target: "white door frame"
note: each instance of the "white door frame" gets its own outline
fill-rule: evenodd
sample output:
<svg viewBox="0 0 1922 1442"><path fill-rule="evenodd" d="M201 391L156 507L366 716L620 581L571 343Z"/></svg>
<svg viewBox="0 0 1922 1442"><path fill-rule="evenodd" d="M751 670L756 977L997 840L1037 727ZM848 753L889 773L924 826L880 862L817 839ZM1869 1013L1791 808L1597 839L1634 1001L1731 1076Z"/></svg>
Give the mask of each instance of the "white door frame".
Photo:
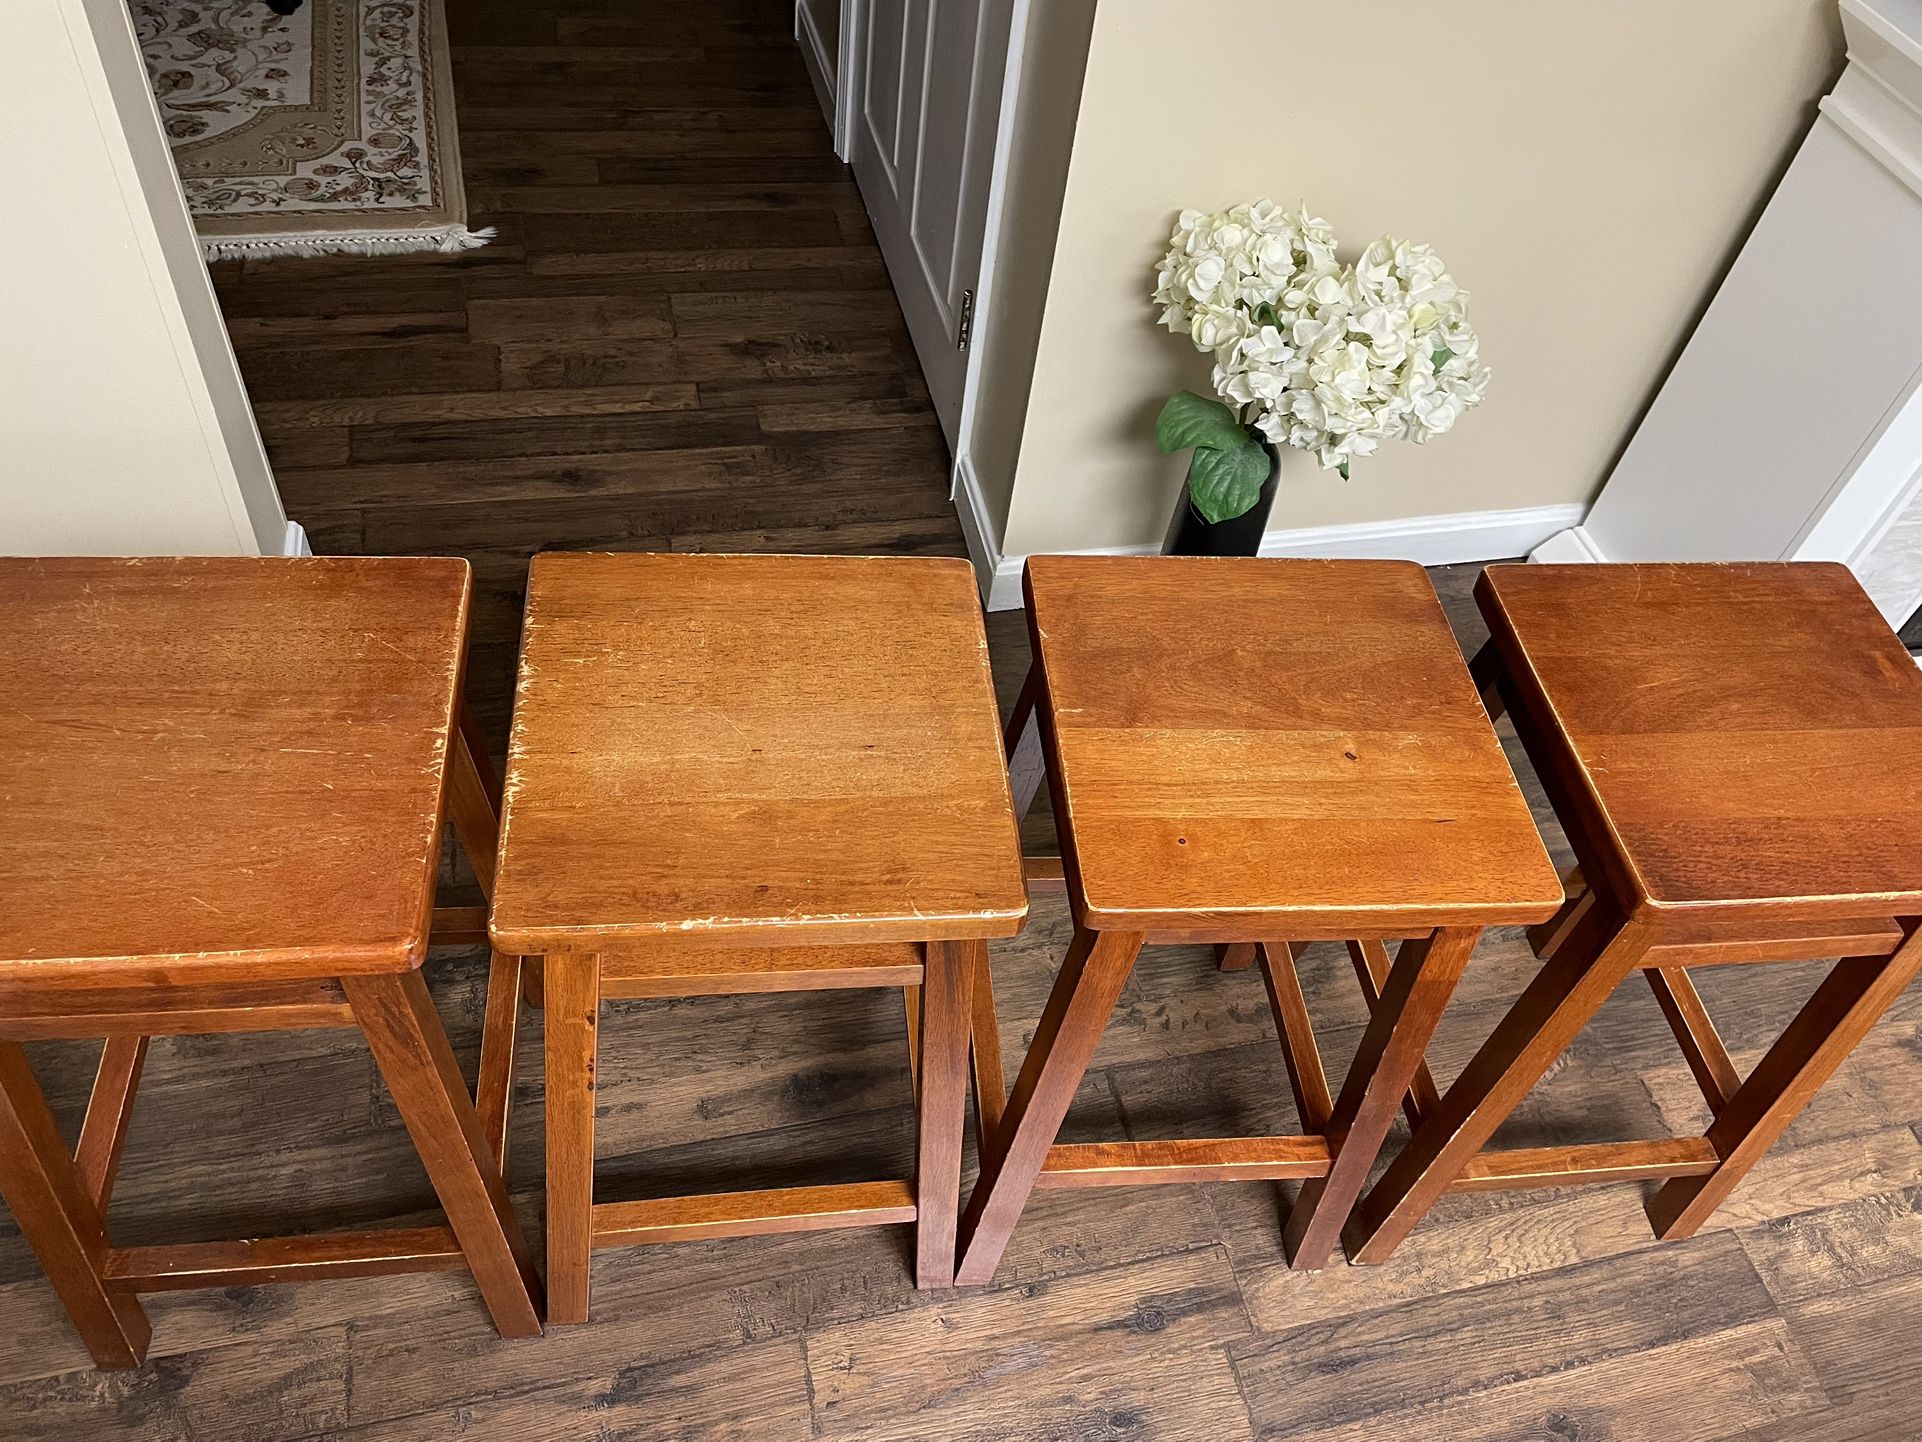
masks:
<svg viewBox="0 0 1922 1442"><path fill-rule="evenodd" d="M304 535L284 515L188 210L124 0L10 0L0 12L0 37L42 85L12 98L24 106L38 93L45 107L33 122L67 139L77 159L63 178L88 230L83 244L43 217L40 229L0 238L0 308L15 324L0 319L0 371L19 364L24 384L9 389L0 406L41 404L49 426L25 425L15 444L46 447L40 479L0 500L0 549L96 554L279 554L304 545ZM110 295L120 310L110 316L78 301L83 294ZM8 305L8 287L52 298L54 304ZM87 439L73 451L57 451L63 428Z"/></svg>
<svg viewBox="0 0 1922 1442"><path fill-rule="evenodd" d="M1026 48L1026 37L1032 0L1012 0L1008 44L983 225L983 243L974 299L972 335L965 365L962 398L950 488L950 500L957 496L964 473L971 471L971 448L986 344L995 293L1013 137L1018 123L1017 106Z"/></svg>
<svg viewBox="0 0 1922 1442"><path fill-rule="evenodd" d="M865 39L866 4L859 0L842 0L838 38L837 81L836 100L831 128L835 153L845 162L851 162L854 119L860 103L855 62L859 46Z"/></svg>
<svg viewBox="0 0 1922 1442"><path fill-rule="evenodd" d="M981 260L974 290L973 325L965 366L950 491L953 500L970 465L970 452L988 330L991 323L1007 194L1012 140L1019 122L1017 112L1032 0L1011 0L1009 30L983 225ZM854 126L863 98L859 90L863 67L856 64L857 47L865 41L867 8L874 0L843 0L831 130L836 154L846 162L851 158ZM811 33L813 21L805 15L804 0L797 0L797 36L805 26ZM964 528L973 519L963 514Z"/></svg>
<svg viewBox="0 0 1922 1442"><path fill-rule="evenodd" d="M865 17L865 6L858 0L843 0L832 61L826 43L805 0L795 0L795 36L828 125L834 154L845 163L851 162L852 120L857 110L853 64Z"/></svg>

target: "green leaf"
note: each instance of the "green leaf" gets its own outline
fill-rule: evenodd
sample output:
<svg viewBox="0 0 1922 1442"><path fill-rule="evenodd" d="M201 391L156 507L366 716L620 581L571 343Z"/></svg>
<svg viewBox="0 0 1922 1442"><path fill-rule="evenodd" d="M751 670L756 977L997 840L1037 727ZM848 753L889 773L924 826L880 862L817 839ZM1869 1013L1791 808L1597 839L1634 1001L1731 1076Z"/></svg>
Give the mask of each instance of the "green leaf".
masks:
<svg viewBox="0 0 1922 1442"><path fill-rule="evenodd" d="M1269 457L1262 445L1237 426L1238 445L1197 448L1188 475L1189 496L1196 510L1208 521L1217 523L1241 516L1254 507L1269 471Z"/></svg>
<svg viewBox="0 0 1922 1442"><path fill-rule="evenodd" d="M1337 468L1339 474L1344 481L1350 480L1350 464L1348 458L1342 459Z"/></svg>
<svg viewBox="0 0 1922 1442"><path fill-rule="evenodd" d="M1433 366L1439 371L1455 354L1452 350L1444 346L1437 349L1433 354Z"/></svg>
<svg viewBox="0 0 1922 1442"><path fill-rule="evenodd" d="M1184 390L1171 396L1157 419L1157 441L1161 452L1169 453L1192 447L1218 448L1235 446L1247 439L1233 412L1223 403Z"/></svg>

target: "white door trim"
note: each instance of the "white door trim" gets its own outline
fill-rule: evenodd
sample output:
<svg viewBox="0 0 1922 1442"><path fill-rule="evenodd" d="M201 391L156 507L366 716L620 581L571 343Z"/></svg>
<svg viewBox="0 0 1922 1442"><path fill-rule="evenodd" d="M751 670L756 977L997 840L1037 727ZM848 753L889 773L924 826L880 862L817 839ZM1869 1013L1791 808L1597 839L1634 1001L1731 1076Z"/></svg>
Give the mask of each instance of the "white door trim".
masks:
<svg viewBox="0 0 1922 1442"><path fill-rule="evenodd" d="M857 77L861 71L855 62L859 45L865 42L866 5L854 0L843 0L838 34L839 50L836 72L836 101L832 134L835 153L845 162L851 163L854 118L861 102Z"/></svg>
<svg viewBox="0 0 1922 1442"><path fill-rule="evenodd" d="M836 113L846 124L846 161L852 166L951 450L966 449L961 420L980 375L978 328L983 308L982 277L992 271L1005 202L1006 141L1012 121L1006 105L1017 89L1031 0L978 0L971 22L931 0L907 13L899 0L844 0L844 40L854 51L845 61ZM932 154L957 171L945 177L930 172L929 105L935 102L936 76L947 82L943 126L954 120L966 126L958 149L936 145ZM892 76L898 63L901 77L892 120L872 114L865 90L871 86L870 67ZM878 3L904 22L898 46L889 38L885 55L876 53ZM965 83L965 114L956 115L956 78ZM930 183L941 195L933 210L923 210ZM945 17L962 27L950 36L941 28ZM996 107L993 126L982 128L990 104Z"/></svg>
<svg viewBox="0 0 1922 1442"><path fill-rule="evenodd" d="M843 0L831 64L826 42L804 0L795 0L795 36L828 125L833 152L845 163L851 160L852 121L859 100L854 60L866 9L861 0Z"/></svg>
<svg viewBox="0 0 1922 1442"><path fill-rule="evenodd" d="M991 323L1007 198L1012 142L1018 122L1017 103L1023 74L1031 0L1012 0L1009 35L984 219L980 268L975 289L972 335L964 372L962 400L957 427L950 497L955 500L980 575L992 575L994 567L983 565L972 538L985 516L973 515L959 503L964 471L972 477L971 449L986 342ZM979 506L978 487L973 504Z"/></svg>
<svg viewBox="0 0 1922 1442"><path fill-rule="evenodd" d="M838 42L835 56L831 58L806 0L795 0L795 35L811 82L828 124L831 136L836 139L836 152L840 154L838 102L840 59Z"/></svg>

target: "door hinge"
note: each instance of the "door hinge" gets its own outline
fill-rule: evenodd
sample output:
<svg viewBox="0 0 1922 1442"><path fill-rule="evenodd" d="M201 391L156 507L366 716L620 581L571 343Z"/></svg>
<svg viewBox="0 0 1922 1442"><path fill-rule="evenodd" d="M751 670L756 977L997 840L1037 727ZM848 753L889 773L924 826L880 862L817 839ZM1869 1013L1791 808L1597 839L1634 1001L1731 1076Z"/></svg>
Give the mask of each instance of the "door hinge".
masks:
<svg viewBox="0 0 1922 1442"><path fill-rule="evenodd" d="M970 344L974 320L974 291L966 288L962 295L958 330L957 349L966 350Z"/></svg>

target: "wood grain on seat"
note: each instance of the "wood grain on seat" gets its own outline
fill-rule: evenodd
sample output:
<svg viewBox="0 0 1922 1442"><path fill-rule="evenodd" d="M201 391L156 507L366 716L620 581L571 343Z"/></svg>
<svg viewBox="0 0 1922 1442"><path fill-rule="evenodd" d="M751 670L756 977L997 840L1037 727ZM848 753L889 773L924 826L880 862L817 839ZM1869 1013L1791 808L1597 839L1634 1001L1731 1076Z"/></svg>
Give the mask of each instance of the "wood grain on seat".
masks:
<svg viewBox="0 0 1922 1442"><path fill-rule="evenodd" d="M1089 926L1161 933L1206 929L1212 939L1245 922L1250 941L1326 923L1329 935L1410 934L1435 927L1540 921L1555 911L1562 891L1424 571L1409 563L1363 561L1035 556L1027 568L1028 596L1048 693L1064 847ZM1287 913L1291 925L1273 928L1273 913Z"/></svg>
<svg viewBox="0 0 1922 1442"><path fill-rule="evenodd" d="M1297 1270L1325 1265L1400 1105L1418 1115L1435 1090L1422 1056L1485 924L1546 921L1560 907L1563 892L1425 573L1412 565L1380 562L1031 556L1024 573L1035 662L1010 718L1008 744L1023 806L1044 778L1049 786L1076 928L961 1222L958 1284L988 1282L1036 1185L1098 1185L1284 1175L1306 1179L1284 1226L1283 1247ZM1225 969L1243 968L1243 947L1258 951L1304 1135L1198 1143L1060 1147L1055 1139L1144 943L1171 940L1217 943ZM1338 1095L1330 1091L1295 962L1296 941L1340 938L1354 945L1371 1016ZM1404 939L1392 961L1378 942L1386 935Z"/></svg>
<svg viewBox="0 0 1922 1442"><path fill-rule="evenodd" d="M636 554L541 554L532 565L493 914L495 944L505 951L545 955L654 940L757 946L1003 936L1016 933L1028 909L979 605L968 564L946 559Z"/></svg>
<svg viewBox="0 0 1922 1442"><path fill-rule="evenodd" d="M1846 568L1808 563L1490 567L1475 589L1492 636L1473 664L1487 695L1508 712L1580 861L1580 888L1554 924L1531 933L1545 964L1360 1205L1349 1238L1355 1261L1383 1262L1450 1187L1505 1187L1666 1176L1645 1206L1658 1238L1689 1238L1707 1222L1922 968L1922 756L1922 676ZM1619 985L1643 969L1714 1121L1682 1149L1639 1142L1498 1153L1483 1148ZM1736 1066L1686 968L1843 956L1746 1076Z"/></svg>
<svg viewBox="0 0 1922 1442"><path fill-rule="evenodd" d="M0 979L54 982L252 980L406 970L424 956L440 840L442 782L460 678L469 571L461 559L0 559L0 675L6 676L6 741L0 761Z"/></svg>
<svg viewBox="0 0 1922 1442"><path fill-rule="evenodd" d="M1475 592L1523 705L1538 718L1564 784L1577 828L1593 828L1623 906L1766 912L1771 920L1884 917L1922 911L1922 675L1849 570L1839 564L1761 563L1726 565L1495 566L1486 571Z"/></svg>

